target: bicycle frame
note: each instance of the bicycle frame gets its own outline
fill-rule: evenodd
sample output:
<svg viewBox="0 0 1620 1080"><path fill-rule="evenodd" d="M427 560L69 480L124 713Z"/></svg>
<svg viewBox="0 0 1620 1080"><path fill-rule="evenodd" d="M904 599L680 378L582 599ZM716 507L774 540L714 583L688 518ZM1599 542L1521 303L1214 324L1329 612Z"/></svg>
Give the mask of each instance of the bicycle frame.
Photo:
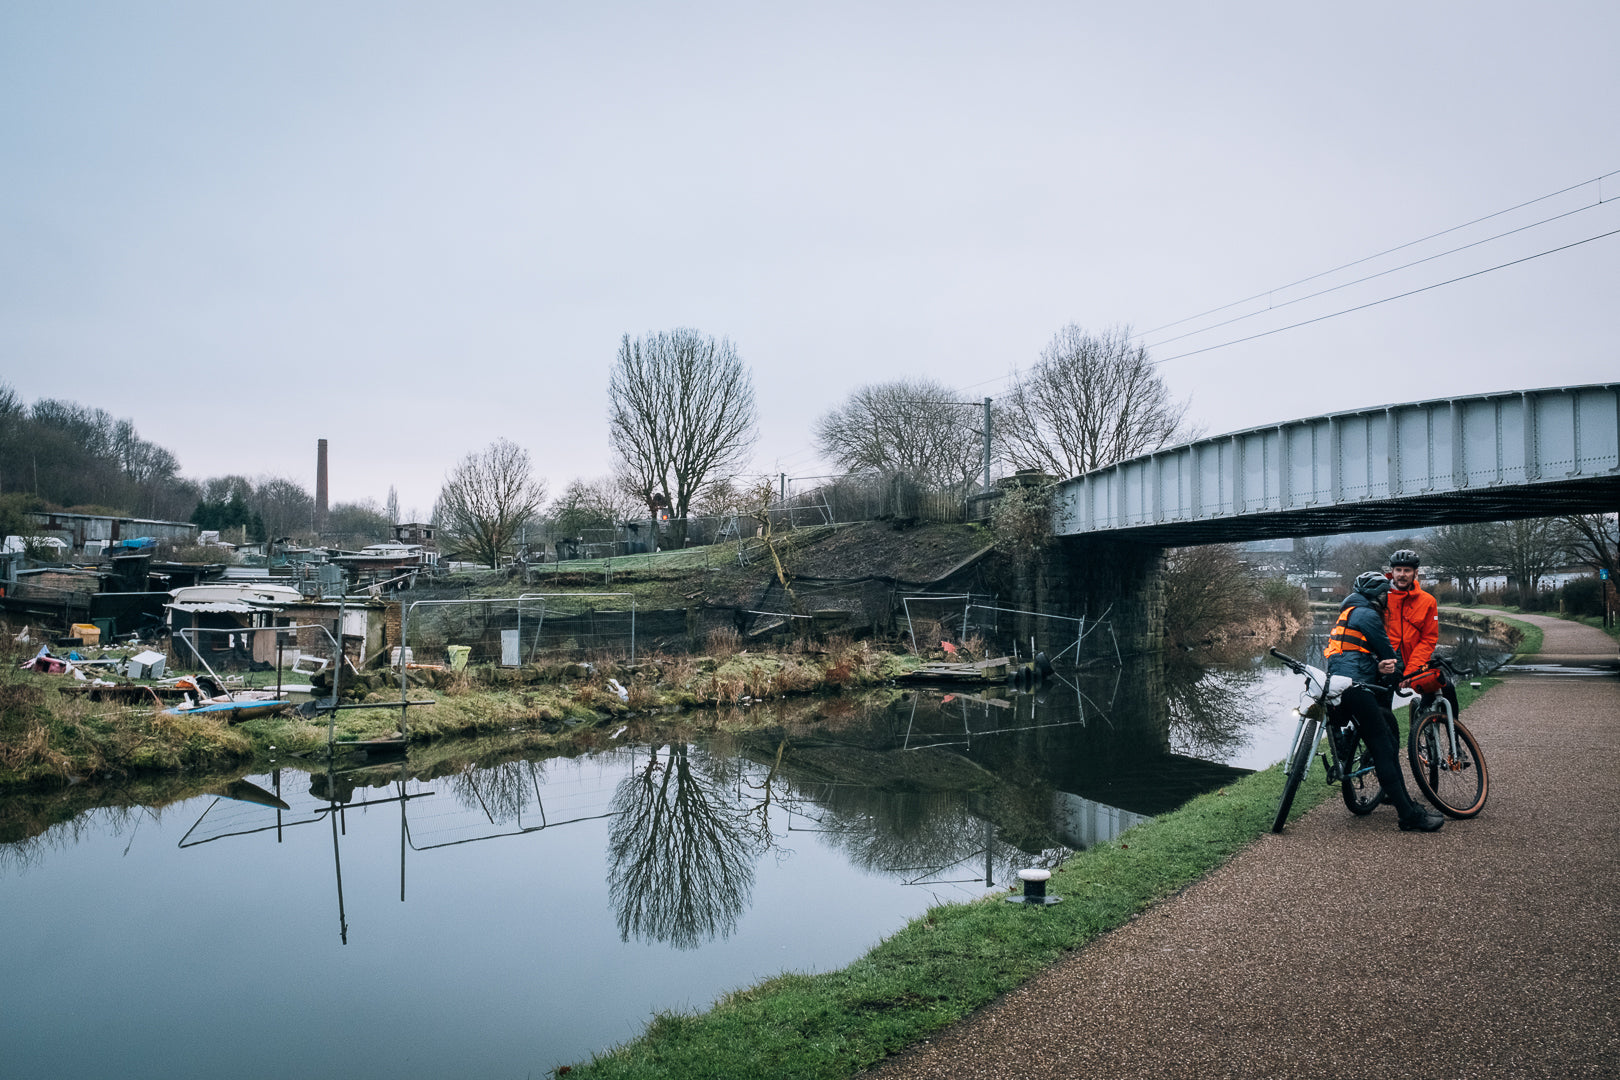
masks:
<svg viewBox="0 0 1620 1080"><path fill-rule="evenodd" d="M1289 760L1297 753L1300 740L1306 736L1306 725L1321 725L1322 731L1314 736L1319 742L1323 734L1327 735L1328 753L1315 755L1322 761L1326 780L1331 783L1352 779L1373 771L1372 765L1356 767L1343 756L1340 740L1334 736L1333 727L1354 732L1358 740L1362 738L1359 723L1352 714L1344 713L1340 704L1326 705L1318 701L1322 714L1319 718L1303 714L1290 745Z"/></svg>
<svg viewBox="0 0 1620 1080"><path fill-rule="evenodd" d="M1443 691L1454 683L1455 670L1448 661L1438 660L1445 674L1445 681L1441 687L1432 694L1430 702L1426 705L1422 704L1421 696L1413 703L1412 718L1413 726L1423 716L1434 713L1444 715L1449 755L1454 758L1459 755L1461 749L1457 732L1457 717L1449 699Z"/></svg>
<svg viewBox="0 0 1620 1080"><path fill-rule="evenodd" d="M1342 703L1343 688L1335 695L1328 680L1324 680L1311 705L1303 710L1295 709L1300 716L1300 721L1290 745L1289 753L1285 761L1292 760L1298 751L1301 740L1307 737L1307 727L1321 726L1322 732L1314 735L1319 741L1322 734L1328 734L1329 754L1318 754L1324 768L1326 780L1331 783L1355 778L1373 770L1370 765L1353 769L1354 762L1345 762L1338 737L1332 737L1334 727L1356 732L1357 739L1361 738L1360 726L1354 715L1345 710ZM1308 693L1316 681L1310 674L1297 670L1295 674L1305 674Z"/></svg>

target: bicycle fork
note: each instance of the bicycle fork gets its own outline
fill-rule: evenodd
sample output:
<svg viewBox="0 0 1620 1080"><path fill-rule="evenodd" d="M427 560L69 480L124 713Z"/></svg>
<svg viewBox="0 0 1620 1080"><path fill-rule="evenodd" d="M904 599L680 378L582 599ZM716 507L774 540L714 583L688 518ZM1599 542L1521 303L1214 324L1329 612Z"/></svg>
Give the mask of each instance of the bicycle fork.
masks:
<svg viewBox="0 0 1620 1080"><path fill-rule="evenodd" d="M1462 763L1463 756L1456 728L1455 715L1448 700L1441 695L1432 707L1444 717L1445 736L1444 745L1431 737L1428 747L1420 748L1434 757L1429 763L1430 768L1440 771L1459 771L1465 767Z"/></svg>

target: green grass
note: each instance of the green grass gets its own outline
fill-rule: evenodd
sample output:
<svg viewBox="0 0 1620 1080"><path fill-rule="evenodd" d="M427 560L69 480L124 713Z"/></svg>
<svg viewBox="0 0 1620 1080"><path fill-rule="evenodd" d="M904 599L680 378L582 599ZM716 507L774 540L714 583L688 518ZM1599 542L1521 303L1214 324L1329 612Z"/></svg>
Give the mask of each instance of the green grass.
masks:
<svg viewBox="0 0 1620 1080"><path fill-rule="evenodd" d="M1207 875L1270 829L1284 778L1279 764L1207 795L1071 858L1049 882L1049 892L1065 900L1042 909L1006 903L999 896L931 909L844 970L816 975L785 974L727 996L704 1014L666 1013L654 1020L641 1038L570 1069L579 1078L792 1078L796 1080L843 1080L977 1010L1062 957ZM1314 768L1296 797L1290 822L1338 792ZM1485 680L1480 691L1461 685L1458 696L1464 708L1498 680Z"/></svg>
<svg viewBox="0 0 1620 1080"><path fill-rule="evenodd" d="M1519 630L1521 634L1519 640L1513 643L1515 656L1533 655L1541 652L1544 642L1544 632L1540 627L1518 619L1498 615L1492 617Z"/></svg>
<svg viewBox="0 0 1620 1080"><path fill-rule="evenodd" d="M1269 828L1283 784L1280 767L1255 774L1077 856L1054 875L1048 890L1065 901L1042 909L1005 903L998 896L970 903L935 907L842 971L814 975L786 974L730 995L704 1015L664 1014L655 1020L642 1038L573 1069L573 1076L596 1078L845 1078L963 1017L1144 908L1196 881ZM1296 800L1296 814L1319 802L1329 789L1313 783Z"/></svg>
<svg viewBox="0 0 1620 1080"><path fill-rule="evenodd" d="M1472 616L1474 620L1492 620L1518 632L1516 637L1510 635L1509 645L1513 648L1515 656L1536 654L1541 651L1545 639L1542 629L1530 623L1500 613L1504 611L1518 611L1510 608L1480 608L1447 605L1452 614ZM1463 622L1462 625L1475 626L1472 622ZM1482 623L1475 628L1484 628Z"/></svg>

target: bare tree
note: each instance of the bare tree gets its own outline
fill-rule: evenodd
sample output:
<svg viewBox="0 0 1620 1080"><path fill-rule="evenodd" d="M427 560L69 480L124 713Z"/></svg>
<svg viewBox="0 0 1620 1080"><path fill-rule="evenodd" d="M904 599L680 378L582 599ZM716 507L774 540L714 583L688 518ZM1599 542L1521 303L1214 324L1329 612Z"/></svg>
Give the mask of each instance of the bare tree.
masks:
<svg viewBox="0 0 1620 1080"><path fill-rule="evenodd" d="M1482 575L1499 564L1494 525L1487 523L1437 525L1422 544L1427 561L1456 579L1459 586L1472 600L1478 596Z"/></svg>
<svg viewBox="0 0 1620 1080"><path fill-rule="evenodd" d="M364 499L357 502L338 503L333 505L328 514L325 534L332 543L348 547L362 547L369 544L388 541L393 538L392 522L384 511L379 508L373 500Z"/></svg>
<svg viewBox="0 0 1620 1080"><path fill-rule="evenodd" d="M1326 569L1340 578L1346 586L1350 585L1359 574L1371 570L1381 570L1387 566L1387 559L1392 552L1404 547L1411 547L1415 541L1403 538L1392 543L1374 542L1356 539L1346 539L1333 546L1325 564Z"/></svg>
<svg viewBox="0 0 1620 1080"><path fill-rule="evenodd" d="M385 513L389 520L389 526L400 524L399 502L396 489L393 485L390 485L385 506Z"/></svg>
<svg viewBox="0 0 1620 1080"><path fill-rule="evenodd" d="M813 435L819 450L845 472L903 473L933 489L969 484L981 473L983 461L982 420L978 407L957 402L958 393L930 379L907 379L864 386L851 394L844 404L817 419Z"/></svg>
<svg viewBox="0 0 1620 1080"><path fill-rule="evenodd" d="M676 329L633 340L623 337L609 383L610 436L628 486L653 510L666 506L674 518L684 520L697 496L709 484L732 477L744 467L753 445L756 416L751 375L728 339L708 337L690 329Z"/></svg>
<svg viewBox="0 0 1620 1080"><path fill-rule="evenodd" d="M1562 518L1534 518L1500 523L1493 529L1498 560L1519 589L1521 606L1532 609L1540 605L1540 580L1555 569L1563 559L1569 545Z"/></svg>
<svg viewBox="0 0 1620 1080"><path fill-rule="evenodd" d="M1293 550L1288 561L1291 570L1308 578L1314 578L1327 568L1332 550L1332 539L1326 536L1294 538Z"/></svg>
<svg viewBox="0 0 1620 1080"><path fill-rule="evenodd" d="M520 529L533 517L545 499L545 481L533 478L528 452L506 439L498 438L482 451L467 454L444 482L435 511L435 519L453 539L493 569L498 566L500 557L509 551Z"/></svg>
<svg viewBox="0 0 1620 1080"><path fill-rule="evenodd" d="M1256 604L1257 584L1252 572L1243 564L1234 545L1213 544L1194 547L1171 548L1167 552L1162 580L1165 602L1165 637L1173 646L1190 648L1207 643L1253 614Z"/></svg>
<svg viewBox="0 0 1620 1080"><path fill-rule="evenodd" d="M1582 514L1563 517L1569 556L1575 561L1601 569L1607 569L1610 582L1620 581L1620 514Z"/></svg>
<svg viewBox="0 0 1620 1080"><path fill-rule="evenodd" d="M315 500L307 490L293 480L275 477L261 477L253 487L248 503L260 516L270 538L314 533Z"/></svg>
<svg viewBox="0 0 1620 1080"><path fill-rule="evenodd" d="M1082 474L1196 436L1196 432L1183 426L1188 404L1175 402L1142 346L1132 344L1128 328L1120 327L1097 336L1071 323L1058 331L1029 372L1015 372L1009 392L998 402L996 428L1002 456L1016 469L1035 469L1065 477Z"/></svg>
<svg viewBox="0 0 1620 1080"><path fill-rule="evenodd" d="M590 529L612 529L620 521L640 513L642 508L629 501L616 479L608 476L592 481L572 480L546 510L555 537L575 537Z"/></svg>

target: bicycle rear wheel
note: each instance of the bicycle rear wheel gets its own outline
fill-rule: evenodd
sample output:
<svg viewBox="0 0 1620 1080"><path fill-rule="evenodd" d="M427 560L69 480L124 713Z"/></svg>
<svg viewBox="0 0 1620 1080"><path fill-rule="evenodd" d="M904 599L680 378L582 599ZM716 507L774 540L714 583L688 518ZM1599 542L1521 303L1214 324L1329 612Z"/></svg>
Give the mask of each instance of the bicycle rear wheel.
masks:
<svg viewBox="0 0 1620 1080"><path fill-rule="evenodd" d="M1281 833L1286 823L1289 811L1312 758L1319 736L1319 723L1316 719L1306 718L1302 720L1296 743L1291 754L1286 770L1284 787L1272 828L1273 833Z"/></svg>
<svg viewBox="0 0 1620 1080"><path fill-rule="evenodd" d="M1433 712L1422 715L1410 730L1408 747L1410 763L1417 783L1425 798L1447 816L1458 819L1471 818L1481 811L1488 796L1488 775L1484 759L1472 734L1460 721L1453 721L1456 738L1452 739L1449 725L1443 712Z"/></svg>
<svg viewBox="0 0 1620 1080"><path fill-rule="evenodd" d="M1352 813L1361 816L1369 814L1382 802L1383 790L1374 770L1371 752L1360 739L1358 733L1347 731L1345 738L1346 746L1341 762L1349 774L1341 782L1342 795L1346 806Z"/></svg>

